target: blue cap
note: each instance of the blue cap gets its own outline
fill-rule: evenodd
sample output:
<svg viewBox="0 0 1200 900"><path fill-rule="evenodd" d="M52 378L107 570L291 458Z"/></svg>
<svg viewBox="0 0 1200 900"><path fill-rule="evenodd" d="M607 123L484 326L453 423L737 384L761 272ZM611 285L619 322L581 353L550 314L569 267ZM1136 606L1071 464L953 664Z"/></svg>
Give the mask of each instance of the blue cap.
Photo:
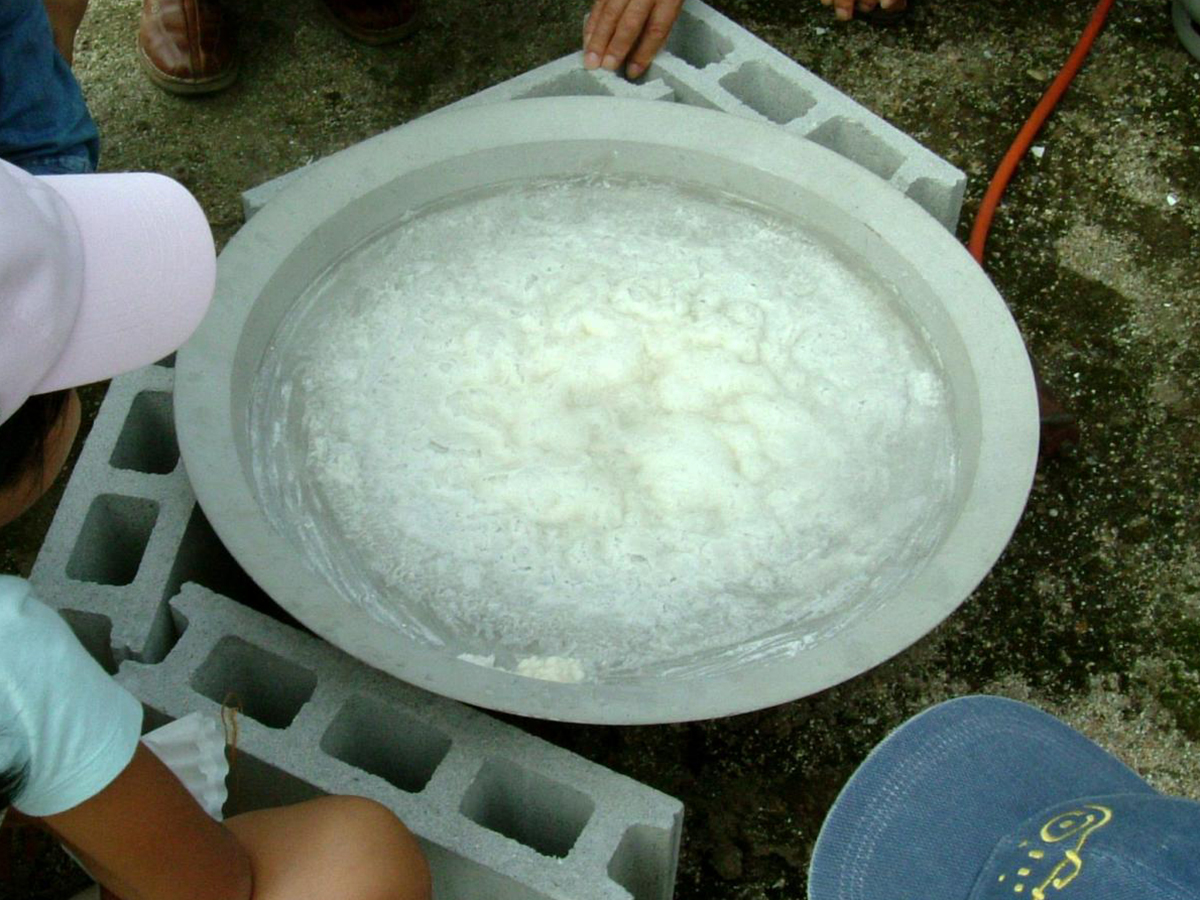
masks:
<svg viewBox="0 0 1200 900"><path fill-rule="evenodd" d="M995 697L973 696L942 703L910 719L875 748L839 794L817 838L809 873L809 900L1184 900L1200 900L1200 803L1161 796L1120 761L1055 718L1022 703Z"/></svg>

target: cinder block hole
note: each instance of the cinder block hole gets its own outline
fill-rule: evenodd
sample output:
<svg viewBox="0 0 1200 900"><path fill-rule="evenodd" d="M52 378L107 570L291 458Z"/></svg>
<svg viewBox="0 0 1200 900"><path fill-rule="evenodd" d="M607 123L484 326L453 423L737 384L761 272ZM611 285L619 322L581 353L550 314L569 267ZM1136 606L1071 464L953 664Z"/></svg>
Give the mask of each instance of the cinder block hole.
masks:
<svg viewBox="0 0 1200 900"><path fill-rule="evenodd" d="M143 391L135 396L111 457L109 464L115 468L130 470L151 474L167 474L175 469L180 455L174 424L171 393L163 391Z"/></svg>
<svg viewBox="0 0 1200 900"><path fill-rule="evenodd" d="M148 664L157 664L166 657L182 635L186 621L175 614L164 598L155 612L146 634L145 643L141 650L130 655L137 661Z"/></svg>
<svg viewBox="0 0 1200 900"><path fill-rule="evenodd" d="M732 40L722 35L707 23L690 12L684 11L676 21L666 45L668 51L697 69L701 69L711 64L720 62L735 48Z"/></svg>
<svg viewBox="0 0 1200 900"><path fill-rule="evenodd" d="M749 62L719 79L720 85L752 109L778 124L785 124L803 116L816 105L816 99L807 91L762 62Z"/></svg>
<svg viewBox="0 0 1200 900"><path fill-rule="evenodd" d="M147 499L106 493L94 499L87 513L66 569L66 574L73 580L113 585L130 584L136 576L158 514L159 504Z"/></svg>
<svg viewBox="0 0 1200 900"><path fill-rule="evenodd" d="M698 91L679 79L672 76L659 66L652 64L644 77L646 81L660 80L671 89L674 95L674 102L697 107L717 110L721 108L711 101Z"/></svg>
<svg viewBox="0 0 1200 900"><path fill-rule="evenodd" d="M242 569L224 547L197 503L191 513L163 593L163 600L176 596L185 582L193 582L286 624L307 631L301 623L276 604Z"/></svg>
<svg viewBox="0 0 1200 900"><path fill-rule="evenodd" d="M896 172L904 160L904 155L860 123L841 117L835 117L823 123L805 137L832 150L883 178L888 179Z"/></svg>
<svg viewBox="0 0 1200 900"><path fill-rule="evenodd" d="M110 618L100 614L69 609L60 609L60 614L91 656L112 676L116 673L119 663L114 655L111 641L112 623Z"/></svg>
<svg viewBox="0 0 1200 900"><path fill-rule="evenodd" d="M611 91L589 72L581 68L561 75L545 84L536 86L525 92L516 96L516 99L565 96L612 96Z"/></svg>
<svg viewBox="0 0 1200 900"><path fill-rule="evenodd" d="M223 813L226 818L246 812L298 803L324 796L326 792L291 774L248 753L236 752L231 759L230 771L226 780L228 798L223 808Z"/></svg>
<svg viewBox="0 0 1200 900"><path fill-rule="evenodd" d="M923 177L914 180L906 192L907 196L944 224L953 217L953 208L952 189L948 184Z"/></svg>
<svg viewBox="0 0 1200 900"><path fill-rule="evenodd" d="M519 842L546 856L563 858L567 856L594 811L594 803L590 798L571 787L502 759L488 759L461 800L460 812L479 825Z"/></svg>
<svg viewBox="0 0 1200 900"><path fill-rule="evenodd" d="M669 897L668 877L673 854L672 835L669 830L643 825L636 825L626 830L617 849L608 865L608 873L611 879L626 889L635 900L664 900Z"/></svg>
<svg viewBox="0 0 1200 900"><path fill-rule="evenodd" d="M321 739L321 748L332 757L384 779L397 788L413 794L422 790L450 749L451 741L443 732L421 721L367 697L353 697L342 707Z"/></svg>
<svg viewBox="0 0 1200 900"><path fill-rule="evenodd" d="M215 645L207 658L194 674L191 681L192 688L217 703L239 706L243 714L269 727L286 728L311 696L316 686L316 675L309 670L234 636L225 636Z"/></svg>

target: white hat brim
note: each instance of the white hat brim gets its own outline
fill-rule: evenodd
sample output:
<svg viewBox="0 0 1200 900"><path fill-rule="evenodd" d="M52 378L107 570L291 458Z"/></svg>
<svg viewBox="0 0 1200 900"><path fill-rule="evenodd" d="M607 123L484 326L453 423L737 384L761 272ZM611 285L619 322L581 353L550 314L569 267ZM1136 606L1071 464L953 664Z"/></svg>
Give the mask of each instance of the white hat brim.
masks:
<svg viewBox="0 0 1200 900"><path fill-rule="evenodd" d="M83 252L83 280L77 318L59 356L33 393L49 392L105 380L163 359L185 342L203 318L213 295L216 267L212 233L200 205L184 187L166 176L148 173L101 174L46 176L39 178L65 201L77 224Z"/></svg>

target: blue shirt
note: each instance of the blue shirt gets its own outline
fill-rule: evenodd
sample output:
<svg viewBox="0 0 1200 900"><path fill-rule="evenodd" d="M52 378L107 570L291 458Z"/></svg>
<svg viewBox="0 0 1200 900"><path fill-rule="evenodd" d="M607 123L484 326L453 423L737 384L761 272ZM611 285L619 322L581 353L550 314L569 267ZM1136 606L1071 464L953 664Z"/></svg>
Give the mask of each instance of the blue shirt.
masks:
<svg viewBox="0 0 1200 900"><path fill-rule="evenodd" d="M41 817L67 811L100 792L129 764L139 740L143 712L140 702L112 679L87 652L61 617L34 597L30 583L12 576L0 576L0 772L18 776L10 798L13 807L26 815Z"/></svg>

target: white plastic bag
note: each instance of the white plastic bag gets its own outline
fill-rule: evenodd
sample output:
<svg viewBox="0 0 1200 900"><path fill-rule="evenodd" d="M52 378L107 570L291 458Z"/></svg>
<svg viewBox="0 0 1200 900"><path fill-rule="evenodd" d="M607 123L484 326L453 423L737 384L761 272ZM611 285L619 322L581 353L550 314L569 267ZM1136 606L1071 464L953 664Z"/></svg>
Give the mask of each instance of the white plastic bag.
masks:
<svg viewBox="0 0 1200 900"><path fill-rule="evenodd" d="M222 809L228 794L225 781L229 768L225 752L225 735L223 726L215 715L195 712L145 734L141 740L180 780L210 816L219 821L223 819Z"/></svg>

